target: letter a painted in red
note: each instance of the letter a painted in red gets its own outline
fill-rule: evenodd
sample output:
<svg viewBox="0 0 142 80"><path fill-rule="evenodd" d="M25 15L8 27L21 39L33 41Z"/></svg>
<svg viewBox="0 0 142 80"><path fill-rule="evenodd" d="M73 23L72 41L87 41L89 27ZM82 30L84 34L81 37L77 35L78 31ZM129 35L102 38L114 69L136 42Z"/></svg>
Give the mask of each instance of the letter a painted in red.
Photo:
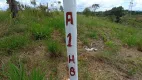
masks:
<svg viewBox="0 0 142 80"><path fill-rule="evenodd" d="M66 24L67 26L69 21L73 26L73 19L72 12L67 12L66 15ZM70 16L70 17L69 18L69 16Z"/></svg>

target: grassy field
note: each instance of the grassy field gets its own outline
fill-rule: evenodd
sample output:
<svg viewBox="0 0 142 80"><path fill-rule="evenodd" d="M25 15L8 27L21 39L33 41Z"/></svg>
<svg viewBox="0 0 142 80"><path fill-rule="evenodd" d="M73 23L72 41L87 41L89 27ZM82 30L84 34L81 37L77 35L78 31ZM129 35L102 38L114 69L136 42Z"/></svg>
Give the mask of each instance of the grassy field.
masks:
<svg viewBox="0 0 142 80"><path fill-rule="evenodd" d="M11 20L9 12L0 12L0 79L3 80L61 80L66 80L69 76L68 77L67 57L65 43L65 35L64 18L63 13L58 12L43 14L39 11L26 10L19 12L18 18ZM106 18L98 17L87 17L83 15L78 15L78 56L79 76L79 80L142 80L142 26L140 23L141 18L139 16L138 20L135 16L135 20L127 20L128 23L123 22L122 24L118 24L110 21ZM84 46L90 47L93 42L95 44L92 46L98 49L96 52L89 52L85 51ZM126 19L124 16L124 22Z"/></svg>

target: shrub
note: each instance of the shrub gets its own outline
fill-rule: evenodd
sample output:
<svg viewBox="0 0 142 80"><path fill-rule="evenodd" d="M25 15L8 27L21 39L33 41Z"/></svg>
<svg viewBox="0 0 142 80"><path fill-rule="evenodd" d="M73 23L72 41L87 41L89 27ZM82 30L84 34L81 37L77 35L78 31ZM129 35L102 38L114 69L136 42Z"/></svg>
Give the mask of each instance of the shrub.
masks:
<svg viewBox="0 0 142 80"><path fill-rule="evenodd" d="M48 41L47 44L49 53L51 57L57 57L62 56L63 50L63 48L59 42L55 41Z"/></svg>

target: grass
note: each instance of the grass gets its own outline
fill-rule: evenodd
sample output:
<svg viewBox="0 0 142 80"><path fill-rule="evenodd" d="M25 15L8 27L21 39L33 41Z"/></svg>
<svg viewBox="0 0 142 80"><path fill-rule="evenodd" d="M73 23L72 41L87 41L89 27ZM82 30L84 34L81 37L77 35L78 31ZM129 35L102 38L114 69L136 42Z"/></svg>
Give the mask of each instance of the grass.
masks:
<svg viewBox="0 0 142 80"><path fill-rule="evenodd" d="M59 42L51 40L48 40L47 42L47 46L49 53L51 57L59 57L63 55L63 48L61 44Z"/></svg>
<svg viewBox="0 0 142 80"><path fill-rule="evenodd" d="M18 49L22 48L28 44L29 42L28 36L16 35L12 35L14 36L5 37L0 39L0 50L5 51L9 54L13 51Z"/></svg>
<svg viewBox="0 0 142 80"><path fill-rule="evenodd" d="M141 73L141 69L142 71L140 64L141 66L141 63L137 63L137 59L133 59L125 58L121 56L120 57L117 53L117 57L116 54L113 53L113 54L110 52L104 52L100 54L96 54L95 56L95 60L98 60L99 62L103 62L103 63L111 65L111 66L116 68L118 70L126 74L127 74L128 78L129 77L136 75L134 74Z"/></svg>
<svg viewBox="0 0 142 80"><path fill-rule="evenodd" d="M19 68L13 64L10 63L9 66L8 72L8 76L9 80L27 80L26 72L23 65L21 64L20 63Z"/></svg>
<svg viewBox="0 0 142 80"><path fill-rule="evenodd" d="M117 44L112 41L107 41L106 43L105 41L106 49L107 51L116 52L118 52L120 48L119 47Z"/></svg>
<svg viewBox="0 0 142 80"><path fill-rule="evenodd" d="M133 47L131 46L136 46L138 42L138 40L136 36L134 35L135 36L130 36L125 38L124 41L124 42L128 44L128 46Z"/></svg>
<svg viewBox="0 0 142 80"><path fill-rule="evenodd" d="M52 31L50 27L49 29L48 25L47 27L40 24L34 23L32 23L31 31L33 36L35 40L39 40L46 39L50 38L50 35Z"/></svg>
<svg viewBox="0 0 142 80"><path fill-rule="evenodd" d="M1 70L0 72L0 79L10 79L19 80L23 79L30 80L42 80L46 77L50 80L58 80L59 77L63 80L64 77L68 77L64 71L67 71L65 66L66 64L66 57L60 57L62 56L66 56L66 51L63 46L65 46L65 42L61 41L58 37L62 37L64 40L65 34L65 29L63 13L51 13L52 16L47 15L37 11L33 14L33 10L27 9L25 11L19 12L19 16L15 20L10 22L9 17L9 12L0 12L1 17L0 18L0 57L1 59L0 66L2 61L2 63L7 64L7 61L10 61L15 64L10 64L7 70L8 66L3 66L9 74L9 75L6 74L7 72L3 71L1 77ZM141 72L142 63L141 61L141 57L137 55L130 57L126 57L121 55L121 48L124 48L123 45L127 44L130 48L135 49L137 46L139 51L142 51L142 29L139 27L135 27L131 24L127 25L114 23L105 18L99 17L87 17L83 15L78 15L78 26L77 24L78 32L78 41L82 42L78 51L79 52L78 56L84 55L82 59L79 58L79 79L84 80L100 80L119 79L116 77L123 77L123 73L131 77L137 75ZM89 53L84 51L83 46L85 45L89 47L91 43L96 41L99 42L99 40L103 42L94 47L98 47L98 51ZM119 72L117 76L112 76L114 75L113 71ZM108 65L111 70L109 71L105 71ZM31 46L33 47L23 48L27 45ZM100 49L99 46L104 45L104 48ZM36 67L40 67L42 69L32 69ZM138 24L135 26L139 26L138 21L134 24ZM102 67L104 72L99 71ZM36 45L29 44L32 42L36 44ZM5 58L5 55L10 55L6 57L10 59ZM27 56L23 58L23 54ZM19 64L19 60L20 60L22 64ZM42 72L46 72L46 74L42 74ZM140 58L136 59L138 58L134 56L138 56ZM62 35L58 35L59 32ZM17 53L12 55L11 53ZM99 64L95 64L97 61ZM56 38L58 39L53 39L51 38ZM94 74L95 70L97 72ZM43 56L48 55L45 57ZM58 31L58 33L55 32ZM123 52L126 53L128 52ZM102 65L100 66L97 65ZM0 68L1 69L1 65Z"/></svg>
<svg viewBox="0 0 142 80"><path fill-rule="evenodd" d="M45 80L45 76L44 72L40 73L42 72L38 69L33 69L30 74L31 75L27 75L27 72L23 64L21 63L20 62L18 66L17 66L11 63L7 64L9 65L7 74L6 75L8 78L8 80Z"/></svg>
<svg viewBox="0 0 142 80"><path fill-rule="evenodd" d="M95 31L88 33L88 36L92 39L98 39L98 35L97 35L96 31Z"/></svg>

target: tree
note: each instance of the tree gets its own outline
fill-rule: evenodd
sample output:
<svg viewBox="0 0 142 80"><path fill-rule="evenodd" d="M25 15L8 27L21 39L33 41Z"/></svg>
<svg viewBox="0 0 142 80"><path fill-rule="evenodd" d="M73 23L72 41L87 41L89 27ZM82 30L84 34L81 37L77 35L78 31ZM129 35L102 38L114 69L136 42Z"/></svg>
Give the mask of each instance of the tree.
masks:
<svg viewBox="0 0 142 80"><path fill-rule="evenodd" d="M63 12L63 6L61 5L61 1L58 1L58 3L59 7L60 5L59 10Z"/></svg>
<svg viewBox="0 0 142 80"><path fill-rule="evenodd" d="M121 6L117 7L115 7L110 10L110 15L114 15L116 17L116 21L115 22L119 23L120 21L120 16L121 18L124 14L124 8Z"/></svg>
<svg viewBox="0 0 142 80"><path fill-rule="evenodd" d="M35 6L34 7L36 6L36 0L31 0L31 4Z"/></svg>
<svg viewBox="0 0 142 80"><path fill-rule="evenodd" d="M63 12L63 6L61 5L61 1L58 1L59 9L59 10Z"/></svg>
<svg viewBox="0 0 142 80"><path fill-rule="evenodd" d="M87 16L91 15L91 11L88 7L84 9L83 14Z"/></svg>
<svg viewBox="0 0 142 80"><path fill-rule="evenodd" d="M125 12L123 7L121 6L117 7L113 7L111 10L105 11L105 15L111 17L111 18L114 17L115 18L115 22L119 23L121 19L122 15L123 17Z"/></svg>
<svg viewBox="0 0 142 80"><path fill-rule="evenodd" d="M46 13L46 11L48 8L48 4L47 2L47 6L45 6L40 3L40 6L39 7L42 12L42 13Z"/></svg>
<svg viewBox="0 0 142 80"><path fill-rule="evenodd" d="M58 1L58 4L61 4L61 1Z"/></svg>
<svg viewBox="0 0 142 80"><path fill-rule="evenodd" d="M14 0L6 0L7 2L8 5L9 3L9 8L12 13L11 17L12 15L12 18L15 18L18 12L18 8L17 4L18 2Z"/></svg>
<svg viewBox="0 0 142 80"><path fill-rule="evenodd" d="M93 11L94 12L101 6L98 4L94 4L92 5Z"/></svg>
<svg viewBox="0 0 142 80"><path fill-rule="evenodd" d="M61 13L62 12L64 11L63 6L60 6Z"/></svg>

